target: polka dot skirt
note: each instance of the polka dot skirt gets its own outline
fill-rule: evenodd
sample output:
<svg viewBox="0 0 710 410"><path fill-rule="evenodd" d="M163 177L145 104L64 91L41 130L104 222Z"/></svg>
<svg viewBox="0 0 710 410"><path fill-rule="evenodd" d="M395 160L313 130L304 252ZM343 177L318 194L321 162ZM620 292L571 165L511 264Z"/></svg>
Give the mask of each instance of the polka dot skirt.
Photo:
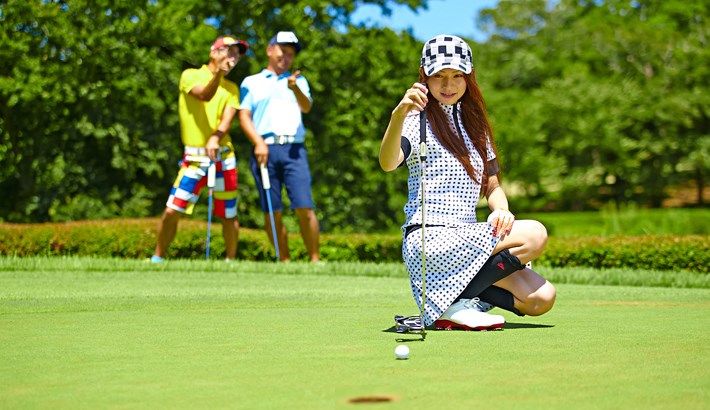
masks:
<svg viewBox="0 0 710 410"><path fill-rule="evenodd" d="M424 321L427 326L432 324L448 308L474 277L492 253L497 243L497 238L493 236L493 228L485 222L462 227L427 227L425 231L426 277L426 290L427 300ZM410 283L415 301L421 310L422 280L421 258L422 244L422 230L418 229L410 233L403 241L403 256L410 278Z"/></svg>
<svg viewBox="0 0 710 410"><path fill-rule="evenodd" d="M478 272L483 264L490 256L497 243L497 238L493 236L493 228L486 223L476 223L476 208L481 188L480 183L471 179L465 169L455 157L441 145L431 131L431 127L427 123L427 160L425 164L426 236L426 284L427 304L423 322L428 326L441 316ZM406 160L410 173L408 182L409 198L404 208L407 218L402 228L412 225L420 225L422 220L421 209L421 187L420 182L422 170L419 158L419 114L406 117L403 129L403 137L408 139L413 150ZM403 258L409 274L412 293L417 304L421 309L421 261L422 229L411 232L403 241ZM478 176L483 172L483 160L465 135L463 139L469 149L471 161ZM453 105L440 105L447 114L453 130ZM489 160L496 157L489 144L488 150ZM432 227L428 225L444 225L440 227ZM459 123L464 133L463 125Z"/></svg>

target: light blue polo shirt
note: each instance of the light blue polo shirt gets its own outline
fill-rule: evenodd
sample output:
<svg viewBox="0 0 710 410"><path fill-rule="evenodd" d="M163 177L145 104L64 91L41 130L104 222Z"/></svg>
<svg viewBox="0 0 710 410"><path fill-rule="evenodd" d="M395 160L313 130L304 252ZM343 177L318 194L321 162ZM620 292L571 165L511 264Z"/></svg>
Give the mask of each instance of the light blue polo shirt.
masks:
<svg viewBox="0 0 710 410"><path fill-rule="evenodd" d="M294 143L303 143L306 131L302 121L302 114L294 93L288 87L288 78L292 73L286 72L280 76L264 68L260 73L245 78L241 84L240 91L241 98L240 110L250 110L257 132L263 137L287 135L285 136L295 136ZM308 83L305 77L299 75L296 80L296 84L307 97L312 100Z"/></svg>

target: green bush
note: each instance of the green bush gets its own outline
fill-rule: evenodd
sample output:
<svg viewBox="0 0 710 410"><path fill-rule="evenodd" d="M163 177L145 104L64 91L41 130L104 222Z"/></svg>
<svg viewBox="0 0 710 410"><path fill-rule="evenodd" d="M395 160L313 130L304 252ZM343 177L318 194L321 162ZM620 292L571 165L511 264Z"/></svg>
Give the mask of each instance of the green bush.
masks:
<svg viewBox="0 0 710 410"><path fill-rule="evenodd" d="M0 224L0 234L3 239L0 245L0 255L35 256L60 256L65 255L137 258L147 258L151 256L156 242L158 219L121 219L111 220L34 224ZM352 234L348 235L321 235L321 254L325 260L350 261L364 260L377 261L401 261L401 240L399 235L374 235ZM206 222L186 218L180 221L177 234L168 251L168 258L204 258L206 247ZM273 259L275 255L266 235L262 230L241 228L239 232L238 259L255 261ZM211 254L218 257L224 254L225 248L220 222L212 224ZM300 234L289 234L289 248L292 259L307 259L307 253Z"/></svg>
<svg viewBox="0 0 710 410"><path fill-rule="evenodd" d="M33 256L70 255L133 258L149 258L156 243L157 219L122 219L114 220L36 224L0 224L0 255ZM583 266L595 268L625 268L667 270L687 270L709 273L710 247L710 235L649 235L642 236L589 237L585 238L550 238L546 251L534 264L557 267L572 266ZM401 234L362 234L322 235L320 243L321 254L324 260L390 262L401 261ZM205 253L206 222L186 218L180 222L178 233L169 250L169 258L203 259ZM242 229L239 234L238 259L257 261L274 259L274 252L263 230ZM289 235L289 249L293 260L307 260L306 250L299 233ZM212 231L212 255L217 258L224 254L224 243L221 233L221 223L215 222Z"/></svg>
<svg viewBox="0 0 710 410"><path fill-rule="evenodd" d="M552 239L548 243L546 251L538 260L540 264L557 267L572 266L584 266L596 268L607 268L626 267L640 269L675 270L688 270L706 273L710 272L710 236L704 235L687 235L683 236L667 235L649 235L647 236L628 236Z"/></svg>

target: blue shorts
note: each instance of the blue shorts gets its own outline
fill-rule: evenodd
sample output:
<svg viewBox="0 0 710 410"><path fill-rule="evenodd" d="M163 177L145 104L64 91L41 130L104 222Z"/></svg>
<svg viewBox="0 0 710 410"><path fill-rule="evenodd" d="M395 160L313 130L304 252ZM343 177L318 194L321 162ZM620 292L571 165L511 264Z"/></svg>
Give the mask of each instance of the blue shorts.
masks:
<svg viewBox="0 0 710 410"><path fill-rule="evenodd" d="M269 145L268 167L271 186L270 193L271 200L274 211L283 211L282 189L285 185L291 209L302 208L314 208L311 190L311 178L307 155L304 143L273 145ZM265 196L259 167L253 154L250 163L250 168L256 182L262 211L268 212L268 204Z"/></svg>

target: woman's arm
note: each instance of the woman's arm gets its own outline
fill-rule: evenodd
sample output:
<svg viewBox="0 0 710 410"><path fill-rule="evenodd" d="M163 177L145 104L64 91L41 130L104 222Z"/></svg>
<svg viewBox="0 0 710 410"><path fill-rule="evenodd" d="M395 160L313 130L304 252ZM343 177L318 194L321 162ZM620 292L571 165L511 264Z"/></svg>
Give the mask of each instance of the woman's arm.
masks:
<svg viewBox="0 0 710 410"><path fill-rule="evenodd" d="M488 223L494 227L494 235L499 236L502 238L509 234L512 228L515 217L509 210L509 206L507 197L500 185L497 175L493 175L488 178L488 182L486 196L489 208L493 211L488 218Z"/></svg>
<svg viewBox="0 0 710 410"><path fill-rule="evenodd" d="M422 111L426 105L427 101L426 93L427 89L423 84L415 83L411 88L407 90L403 98L397 106L392 112L390 121L383 137L379 154L379 163L384 171L391 171L397 168L401 164L404 159L404 154L401 148L401 140L402 130L405 118L408 113L413 110L417 110Z"/></svg>

